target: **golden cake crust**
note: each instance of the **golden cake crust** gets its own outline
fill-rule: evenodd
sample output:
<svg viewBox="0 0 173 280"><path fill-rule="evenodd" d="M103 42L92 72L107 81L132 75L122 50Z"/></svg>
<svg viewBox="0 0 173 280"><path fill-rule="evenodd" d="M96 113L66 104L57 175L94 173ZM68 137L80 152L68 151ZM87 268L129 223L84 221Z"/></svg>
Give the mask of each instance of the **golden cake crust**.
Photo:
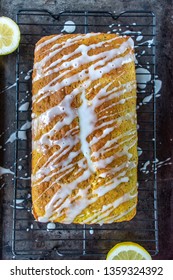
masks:
<svg viewBox="0 0 173 280"><path fill-rule="evenodd" d="M33 212L36 219L43 222L51 221L64 223L99 224L132 220L136 212L137 196L137 142L136 119L136 84L133 43L130 37L113 34L95 33L90 34L54 35L44 37L36 44L34 62L32 95L33 93L32 120L32 190Z"/></svg>

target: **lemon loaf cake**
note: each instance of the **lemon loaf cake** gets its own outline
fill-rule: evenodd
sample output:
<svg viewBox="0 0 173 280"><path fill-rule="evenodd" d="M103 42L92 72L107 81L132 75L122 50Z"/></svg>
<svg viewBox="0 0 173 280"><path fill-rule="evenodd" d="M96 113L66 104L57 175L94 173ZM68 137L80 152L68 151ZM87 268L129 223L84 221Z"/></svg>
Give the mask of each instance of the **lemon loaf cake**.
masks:
<svg viewBox="0 0 173 280"><path fill-rule="evenodd" d="M36 44L33 73L32 104L32 192L33 214L37 221L44 222L50 221L68 224L72 223L83 224L100 224L127 221L133 218L136 212L137 200L137 139L136 116L136 82L134 56L134 43L130 37L113 34L95 33L81 34L53 35L44 37Z"/></svg>

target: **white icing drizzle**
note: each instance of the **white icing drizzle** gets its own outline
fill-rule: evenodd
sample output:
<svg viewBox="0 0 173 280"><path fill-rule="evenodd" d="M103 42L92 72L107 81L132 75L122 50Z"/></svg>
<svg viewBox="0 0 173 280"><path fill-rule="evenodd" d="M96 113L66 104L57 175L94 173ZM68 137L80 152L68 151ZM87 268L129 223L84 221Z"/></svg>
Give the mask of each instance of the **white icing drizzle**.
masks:
<svg viewBox="0 0 173 280"><path fill-rule="evenodd" d="M103 215L105 216L101 218L103 219L97 220L97 224L98 222L101 226L106 220L106 223L112 223L120 219L131 212L135 207L136 209L136 205L135 204L127 210L122 212L121 214L115 217L113 217L107 215L111 213L106 213L106 215ZM133 198L132 196L131 198Z"/></svg>
<svg viewBox="0 0 173 280"><path fill-rule="evenodd" d="M102 186L97 189L93 192L93 194L97 194L97 196L90 198L87 197L88 187L84 189L80 189L77 195L78 197L82 196L82 200L79 200L76 204L72 204L71 203L71 199L69 197L70 192L73 187L73 190L75 185L72 181L72 184L68 185L62 185L63 191L57 192L52 198L45 208L45 213L44 217L39 217L39 221L45 222L52 219L55 220L56 216L61 217L61 210L67 207L68 207L67 211L67 215L66 218L64 218L63 222L68 224L69 223L74 220L76 216L80 214L87 206L97 201L97 199L116 187L123 182L128 182L128 177L124 177L119 179L115 178L114 178L112 182L105 187ZM79 178L75 181L79 182ZM62 203L62 202L65 198L65 202ZM54 215L52 218L52 212ZM53 212L53 207L55 209ZM87 173L88 175L88 171L86 171Z"/></svg>
<svg viewBox="0 0 173 280"><path fill-rule="evenodd" d="M59 191L57 191L46 206L45 209L45 214L43 217L39 217L38 221L46 222L51 219L52 214L54 213L59 216L61 216L61 210L66 207L68 206L68 208L70 203L71 205L71 202L68 196L71 194L72 190L74 190L79 182L86 180L90 177L90 172L91 171L87 170L82 174L82 179L81 176L76 179L68 184L61 184L61 187ZM60 207L55 210L53 209L57 207L60 206ZM87 189L83 190L85 192L86 190ZM80 209L78 209L79 211L80 214ZM80 190L81 192L83 191L81 190ZM64 202L64 203L61 202L65 201ZM72 214L75 215L75 213ZM56 179L55 182L56 184Z"/></svg>
<svg viewBox="0 0 173 280"><path fill-rule="evenodd" d="M37 45L35 50L36 52L47 45L55 41L61 37L62 37L62 34L54 36L51 38L50 38L42 43L39 42Z"/></svg>
<svg viewBox="0 0 173 280"><path fill-rule="evenodd" d="M128 54L122 58L123 57L117 58L115 58L112 62L108 62L106 66L101 67L98 69L95 68L105 64L107 60L109 60L114 56L113 51L115 50L112 50L112 54L110 51L96 55L95 54L96 59L100 58L100 60L88 67L88 73L86 73L84 69L80 72L76 74L65 79L58 83L58 82L54 85L50 85L60 79L62 77L70 71L66 71L61 74L57 77L55 78L49 83L46 86L39 90L37 94L33 96L33 102L34 102L36 98L42 95L36 102L39 102L49 96L53 93L61 89L65 86L69 86L71 84L80 80L84 80L83 81L87 78L91 81L97 80L97 79L101 78L103 74L105 74L109 72L113 69L115 69L125 64L133 61L133 56L132 54ZM108 56L103 59L101 54L104 54L103 57L106 56L106 53L110 55L108 59Z"/></svg>
<svg viewBox="0 0 173 280"><path fill-rule="evenodd" d="M44 155L39 159L37 165L40 164L48 148L52 149L55 145L58 147L51 155L47 161L40 167L32 177L33 187L37 188L45 182L49 182L48 186L41 195L37 197L33 204L37 202L45 193L55 186L59 186L58 190L53 196L45 207L45 215L37 219L43 222L52 221L66 214L63 218L64 223L71 223L86 207L95 202L101 197L118 186L122 183L128 183L129 179L127 172L136 167L136 163L131 161L132 155L129 151L136 143L136 129L130 129L121 134L105 142L104 138L119 127L124 121L130 121L136 125L136 116L135 112L126 113L123 109L124 104L134 97L130 95L127 97L123 96L136 88L135 81L131 81L109 89L112 85L112 81L100 88L99 79L112 70L119 68L125 64L134 61L134 54L130 51L122 57L126 50L134 48L132 39L128 39L115 49L108 50L92 55L87 54L91 50L110 43L118 38L116 38L88 46L80 44L72 53L64 55L47 66L43 68L44 65L57 54L68 47L74 45L84 38L88 38L96 35L92 33L85 35L77 35L61 43L57 43L57 39L62 35L55 36L37 45L37 50L53 42L49 56L45 53L40 61L35 64L34 69L36 73L33 83L41 78L60 71L60 73L55 78L51 78L47 85L43 86L33 97L33 104L41 101L64 88L80 81L80 86L72 90L70 94L66 94L59 104L47 110L37 117L34 113L33 117L32 126L33 132L46 128L52 121L56 117L60 116L62 119L54 123L37 141L33 141L33 148ZM91 195L89 191L91 186L88 179L98 170L100 170L99 176L101 181L109 174L110 170L114 174L119 173L115 178L109 179L106 183L93 190ZM70 126L75 119L80 121L75 127L71 128L59 139L55 138L56 133L62 129L66 125ZM120 158L125 156L127 160L119 165L109 168L109 166L116 158ZM71 103L77 95L80 96L81 102L80 107L76 109L72 108ZM92 100L88 99L91 89L89 90L92 82L97 82L94 87L97 93ZM125 194L119 201L115 201L115 207L127 200L132 199L131 194ZM102 147L93 153L92 149L99 140L103 140ZM122 148L113 156L106 156L106 152L119 148L122 144ZM106 113L98 119L98 111L96 114L96 109L104 103L104 108L100 111ZM94 136L88 142L88 136L98 129L101 135L98 138ZM74 176L73 181L62 181L71 171ZM117 105L122 107L117 118L109 119L118 113L113 111ZM109 212L109 205L107 205L107 211L97 221L105 219ZM83 181L87 182L84 189L77 187ZM74 73L72 71L79 68L82 64L83 68L80 72ZM85 69L85 64L92 62L92 64ZM127 208L121 215L125 215ZM71 195L75 189L75 195ZM100 152L102 155L101 159L99 156ZM119 76L123 76L123 71ZM74 54L78 57L73 58ZM97 124L98 120L102 122ZM76 158L80 156L80 160ZM109 109L109 116L107 113ZM107 169L103 171L100 169Z"/></svg>
<svg viewBox="0 0 173 280"><path fill-rule="evenodd" d="M115 217L108 217L113 210L114 209L118 207L118 206L124 202L126 202L136 197L137 196L137 192L135 195L132 195L129 193L124 194L124 195L117 199L112 203L103 206L101 211L98 211L90 217L84 220L84 223L99 223L101 226L105 221L108 223L112 223L112 222L117 220L121 218L125 215L127 214L135 208L137 206L135 205L126 211L122 212L119 216Z"/></svg>
<svg viewBox="0 0 173 280"><path fill-rule="evenodd" d="M68 39L64 42L57 44L53 45L51 49L49 50L53 51L47 56L46 56L40 61L34 64L34 70L36 70L36 75L32 82L34 82L40 78L40 74L41 74L41 78L44 73L40 72L42 67L54 56L66 48L72 46L76 43L80 42L83 38L88 38L96 35L91 34L81 35L83 34L76 36L73 38ZM45 41L37 46L36 51L39 50L39 46L41 46L41 48L56 40L63 35L61 34L62 35L55 36L52 38ZM72 56L72 54L70 54L66 56L66 55L61 59L54 62L48 67L43 71L46 71L50 69L48 68L50 68L65 60L66 60ZM55 38L56 37L58 38Z"/></svg>
<svg viewBox="0 0 173 280"><path fill-rule="evenodd" d="M98 68L100 69L95 69L96 67L104 65L108 61L115 57L117 55L124 53L128 47L133 47L133 42L130 37L126 42L122 43L122 45L118 48L103 52L92 56L87 54L89 50L101 45L101 43L97 44L93 44L89 46L84 45L80 45L77 49L73 54L81 53L81 57L78 57L71 61L68 65L79 65L86 63L92 62L99 59L96 63L91 65L88 69L88 74L85 73L85 70L82 70L81 72L67 78L61 82L57 83L53 86L50 85L57 81L62 77L66 75L71 70L68 70L59 75L55 78L43 88L39 90L37 94L33 96L33 103L37 97L44 94L44 96L38 99L37 102L41 101L41 100L49 95L53 92L59 90L66 85L69 85L79 80L83 80L87 78L91 81L97 80L99 78L105 73L111 72L109 70L115 69L126 63L128 63L134 60L133 54L128 54L124 57L116 58L105 66ZM39 70L44 66L46 62L56 54L64 49L59 47L58 50L53 51L50 55L45 57L42 61L35 64L34 69ZM65 58L62 57L58 62L60 63L62 61L69 58L69 56L65 56ZM58 70L58 72L60 68L65 69L63 64ZM66 48L70 45L66 42ZM35 77L34 81L37 79ZM37 78L37 71L36 76ZM72 54L69 55L72 56ZM48 73L51 74L51 72Z"/></svg>
<svg viewBox="0 0 173 280"><path fill-rule="evenodd" d="M81 144L81 149L83 153L83 154L87 160L89 168L93 173L95 170L91 158L91 154L88 141L87 142L87 137L93 130L95 122L95 118L94 113L92 110L92 106L88 105L88 101L85 96L86 94L85 90L84 89L81 95L82 103L78 111L79 115L79 119L80 133L79 135ZM94 115L94 119L93 117Z"/></svg>

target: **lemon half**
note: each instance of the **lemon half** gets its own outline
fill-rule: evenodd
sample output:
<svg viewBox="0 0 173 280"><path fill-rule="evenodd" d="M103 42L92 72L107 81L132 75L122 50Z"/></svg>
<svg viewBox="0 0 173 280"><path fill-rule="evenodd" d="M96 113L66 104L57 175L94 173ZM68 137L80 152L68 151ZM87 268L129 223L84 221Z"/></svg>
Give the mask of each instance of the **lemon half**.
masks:
<svg viewBox="0 0 173 280"><path fill-rule="evenodd" d="M132 242L124 242L116 244L109 252L108 252L106 260L150 260L152 259L150 254L147 251L147 250L140 245L136 243Z"/></svg>
<svg viewBox="0 0 173 280"><path fill-rule="evenodd" d="M6 55L11 53L15 50L16 50L19 44L20 40L20 31L18 25L11 19L7 17L2 16L1 18L0 16L0 55Z"/></svg>

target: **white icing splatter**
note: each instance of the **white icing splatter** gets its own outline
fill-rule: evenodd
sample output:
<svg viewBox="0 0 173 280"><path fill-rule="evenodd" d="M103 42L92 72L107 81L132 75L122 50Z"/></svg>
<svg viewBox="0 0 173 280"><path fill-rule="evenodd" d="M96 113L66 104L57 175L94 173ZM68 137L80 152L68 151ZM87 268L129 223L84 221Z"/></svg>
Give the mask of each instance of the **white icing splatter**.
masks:
<svg viewBox="0 0 173 280"><path fill-rule="evenodd" d="M153 97L153 94L151 94L147 96L142 100L142 104L146 104L146 103L150 102Z"/></svg>
<svg viewBox="0 0 173 280"><path fill-rule="evenodd" d="M142 168L140 168L140 172L141 171L146 174L147 174L149 173L149 169L148 171L147 168L150 164L150 160L149 160L144 163L143 164Z"/></svg>
<svg viewBox="0 0 173 280"><path fill-rule="evenodd" d="M4 183L0 186L0 190L4 188L6 184Z"/></svg>
<svg viewBox="0 0 173 280"><path fill-rule="evenodd" d="M27 111L29 107L29 102L26 102L19 107L19 111Z"/></svg>
<svg viewBox="0 0 173 280"><path fill-rule="evenodd" d="M30 69L27 73L27 74L24 78L25 80L29 80L31 78L31 74L33 70L34 69Z"/></svg>
<svg viewBox="0 0 173 280"><path fill-rule="evenodd" d="M140 89L145 89L148 82L151 80L151 76L150 72L146 69L142 67L138 68L137 67L136 72L137 84Z"/></svg>
<svg viewBox="0 0 173 280"><path fill-rule="evenodd" d="M140 35L136 37L136 40L137 42L142 40L144 38L142 37L144 36Z"/></svg>
<svg viewBox="0 0 173 280"><path fill-rule="evenodd" d="M65 31L67 33L72 33L76 30L76 26L74 22L72 21L66 21L64 25L64 28L60 31L63 32Z"/></svg>
<svg viewBox="0 0 173 280"><path fill-rule="evenodd" d="M21 171L23 167L20 165L18 167L19 172L20 171Z"/></svg>
<svg viewBox="0 0 173 280"><path fill-rule="evenodd" d="M18 179L23 180L30 180L32 178L30 177L20 177L22 176L18 177Z"/></svg>
<svg viewBox="0 0 173 280"><path fill-rule="evenodd" d="M168 165L172 165L171 157L167 158L166 160L160 161L157 162L156 165L157 168L161 168L163 166Z"/></svg>
<svg viewBox="0 0 173 280"><path fill-rule="evenodd" d="M0 92L1 93L3 93L12 88L16 86L16 82L10 86L3 88L5 89Z"/></svg>
<svg viewBox="0 0 173 280"><path fill-rule="evenodd" d="M19 204L24 202L24 199L16 199L16 204Z"/></svg>
<svg viewBox="0 0 173 280"><path fill-rule="evenodd" d="M160 92L162 85L162 81L157 79L156 81L155 79L155 92L157 98L158 96L159 91Z"/></svg>
<svg viewBox="0 0 173 280"><path fill-rule="evenodd" d="M137 150L138 152L138 156L141 156L142 152L143 154L142 148L138 147Z"/></svg>
<svg viewBox="0 0 173 280"><path fill-rule="evenodd" d="M13 174L15 173L10 170L11 169L5 168L0 166L0 176L6 174Z"/></svg>
<svg viewBox="0 0 173 280"><path fill-rule="evenodd" d="M14 141L18 139L22 140L26 140L27 139L26 130L30 129L31 127L31 122L29 121L25 121L27 122L23 125L21 127L18 131L18 133L16 132L12 133L8 139L5 143L5 144L9 143L13 143Z"/></svg>
<svg viewBox="0 0 173 280"><path fill-rule="evenodd" d="M48 232L50 230L52 230L56 228L56 224L52 222L50 222L47 224L47 228Z"/></svg>
<svg viewBox="0 0 173 280"><path fill-rule="evenodd" d="M142 42L137 46L136 45L136 49L137 47L145 44L148 44L148 48L151 48L152 44L153 46L154 40L155 39L150 39L152 40L149 40Z"/></svg>
<svg viewBox="0 0 173 280"><path fill-rule="evenodd" d="M19 205L24 202L24 199L23 198L19 198L17 199L14 201L13 200L13 205L10 205L11 207L19 210L22 209L24 209L24 206L23 205Z"/></svg>
<svg viewBox="0 0 173 280"><path fill-rule="evenodd" d="M162 86L162 81L160 80L155 80L155 93L153 94L152 92L150 95L149 95L143 98L145 99L142 100L142 104L140 105L145 104L146 104L152 100L154 94L155 94L155 97L159 97L161 95L159 94L158 94Z"/></svg>
<svg viewBox="0 0 173 280"><path fill-rule="evenodd" d="M122 34L129 35L134 34L136 34L140 35L141 33L141 31L135 31L127 30L123 32L122 33Z"/></svg>

